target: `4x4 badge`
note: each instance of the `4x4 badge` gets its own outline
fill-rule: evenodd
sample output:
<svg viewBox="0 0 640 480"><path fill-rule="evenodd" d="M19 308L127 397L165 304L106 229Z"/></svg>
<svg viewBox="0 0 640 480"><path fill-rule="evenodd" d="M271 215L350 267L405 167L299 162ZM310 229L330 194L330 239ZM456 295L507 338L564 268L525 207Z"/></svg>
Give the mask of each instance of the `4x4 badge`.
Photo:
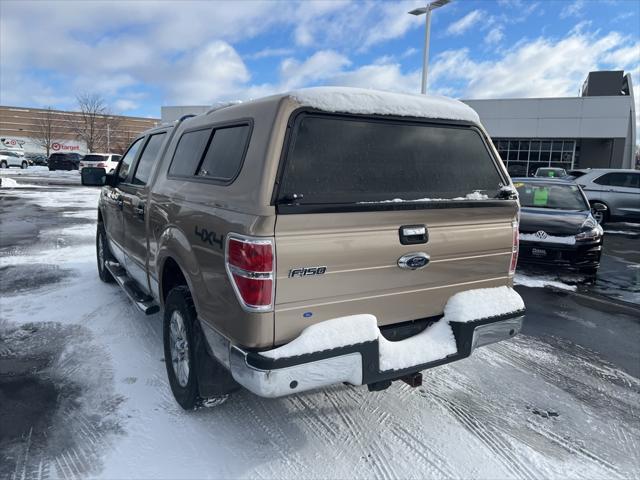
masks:
<svg viewBox="0 0 640 480"><path fill-rule="evenodd" d="M398 259L397 263L399 267L404 269L415 270L423 268L428 265L430 259L429 255L423 252L415 252L404 255Z"/></svg>
<svg viewBox="0 0 640 480"><path fill-rule="evenodd" d="M222 250L224 237L222 234L218 239L215 232L211 232L204 228L200 229L196 224L195 229L195 235L200 238L202 242L207 243L213 246L214 244L219 246Z"/></svg>

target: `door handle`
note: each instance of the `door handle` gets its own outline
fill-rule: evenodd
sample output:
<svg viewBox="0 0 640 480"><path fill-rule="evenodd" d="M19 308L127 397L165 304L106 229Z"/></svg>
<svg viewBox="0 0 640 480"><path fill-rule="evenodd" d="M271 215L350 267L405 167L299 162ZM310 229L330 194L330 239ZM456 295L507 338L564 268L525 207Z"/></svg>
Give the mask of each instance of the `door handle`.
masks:
<svg viewBox="0 0 640 480"><path fill-rule="evenodd" d="M400 227L399 232L399 236L401 244L404 245L423 244L428 242L428 231L426 225L422 224L420 225L405 225Z"/></svg>

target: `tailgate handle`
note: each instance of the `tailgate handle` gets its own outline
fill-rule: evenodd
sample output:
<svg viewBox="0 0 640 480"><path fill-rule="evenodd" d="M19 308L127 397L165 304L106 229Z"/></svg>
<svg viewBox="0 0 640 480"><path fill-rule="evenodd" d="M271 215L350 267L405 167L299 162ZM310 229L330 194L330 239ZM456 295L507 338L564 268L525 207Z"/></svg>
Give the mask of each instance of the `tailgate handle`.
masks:
<svg viewBox="0 0 640 480"><path fill-rule="evenodd" d="M400 227L399 232L400 241L402 245L406 245L423 244L428 242L428 232L426 227L423 223L422 225L405 225Z"/></svg>

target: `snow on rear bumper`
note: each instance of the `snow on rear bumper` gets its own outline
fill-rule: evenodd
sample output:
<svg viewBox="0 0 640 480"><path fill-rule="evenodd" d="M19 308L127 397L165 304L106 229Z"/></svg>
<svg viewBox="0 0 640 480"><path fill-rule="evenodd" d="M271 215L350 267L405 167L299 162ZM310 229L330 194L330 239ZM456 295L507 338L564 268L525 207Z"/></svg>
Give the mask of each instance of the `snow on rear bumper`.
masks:
<svg viewBox="0 0 640 480"><path fill-rule="evenodd" d="M517 302L508 308L502 305L495 309L499 315L473 319L458 314L459 302L454 301L454 295L445 308L445 315L422 332L400 341L392 342L385 339L376 324L375 317L363 315L329 320L308 328L297 338L285 346L266 352L250 352L233 345L209 328L205 328L211 349L218 360L228 368L237 382L257 395L265 397L278 397L344 382L354 385L361 385L399 379L411 374L468 357L475 348L511 338L520 332L524 315L524 305ZM461 292L476 301L478 291ZM493 295L495 300L504 302L504 295ZM451 345L448 345L448 331L451 336ZM509 288L509 295L518 295ZM498 289L481 289L486 292Z"/></svg>

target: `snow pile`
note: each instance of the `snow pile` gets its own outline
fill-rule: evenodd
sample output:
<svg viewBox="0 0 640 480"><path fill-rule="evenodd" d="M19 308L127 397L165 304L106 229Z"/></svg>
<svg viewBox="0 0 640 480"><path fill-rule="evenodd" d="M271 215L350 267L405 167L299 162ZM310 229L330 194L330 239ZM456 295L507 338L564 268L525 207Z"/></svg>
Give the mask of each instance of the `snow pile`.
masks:
<svg viewBox="0 0 640 480"><path fill-rule="evenodd" d="M444 319L450 322L468 322L484 318L499 316L522 310L524 309L524 302L518 293L510 287L504 286L500 287L476 289L460 292L452 296L448 301L444 309Z"/></svg>
<svg viewBox="0 0 640 480"><path fill-rule="evenodd" d="M443 318L416 335L401 341L393 342L386 339L380 334L379 339L379 363L380 371L398 370L421 364L432 362L457 353L456 341L449 323Z"/></svg>
<svg viewBox="0 0 640 480"><path fill-rule="evenodd" d="M424 198L408 200L403 199L399 198L389 199L391 200L374 201L358 202L360 204L368 204L391 203L398 203L425 202L435 202L450 201L473 200L486 200L489 198L486 194L482 194L478 191L467 194L463 197L445 198Z"/></svg>
<svg viewBox="0 0 640 480"><path fill-rule="evenodd" d="M450 298L445 306L443 318L416 335L401 341L393 342L388 340L379 332L376 316L366 314L341 317L321 322L308 327L295 339L285 345L270 351L260 352L264 356L275 359L284 358L333 349L378 339L379 347L379 365L381 371L398 370L421 364L429 363L457 353L456 341L449 322L467 322L523 310L524 303L519 294L509 287L502 287L470 290L457 293Z"/></svg>
<svg viewBox="0 0 640 480"><path fill-rule="evenodd" d="M3 178L0 178L0 187L5 188L15 188L19 185L18 184L14 179L5 177L1 177Z"/></svg>
<svg viewBox="0 0 640 480"><path fill-rule="evenodd" d="M537 277L533 277L518 273L514 276L514 284L534 288L538 288L551 287L564 290L573 291L577 290L577 285L571 285L543 276Z"/></svg>
<svg viewBox="0 0 640 480"><path fill-rule="evenodd" d="M405 94L357 88L343 87L314 87L289 92L289 96L302 105L309 106L323 111L360 114L376 114L467 121L475 123L480 123L478 115L473 109L461 102L447 97Z"/></svg>
<svg viewBox="0 0 640 480"><path fill-rule="evenodd" d="M576 241L574 236L558 236L548 235L544 238L540 238L535 234L520 233L519 238L522 241L527 241L543 243L549 243L570 245L574 245Z"/></svg>
<svg viewBox="0 0 640 480"><path fill-rule="evenodd" d="M297 356L309 353L338 348L374 340L379 336L376 317L368 314L361 314L336 318L318 323L305 328L297 338L287 344L275 349L260 353L264 356L275 359Z"/></svg>

